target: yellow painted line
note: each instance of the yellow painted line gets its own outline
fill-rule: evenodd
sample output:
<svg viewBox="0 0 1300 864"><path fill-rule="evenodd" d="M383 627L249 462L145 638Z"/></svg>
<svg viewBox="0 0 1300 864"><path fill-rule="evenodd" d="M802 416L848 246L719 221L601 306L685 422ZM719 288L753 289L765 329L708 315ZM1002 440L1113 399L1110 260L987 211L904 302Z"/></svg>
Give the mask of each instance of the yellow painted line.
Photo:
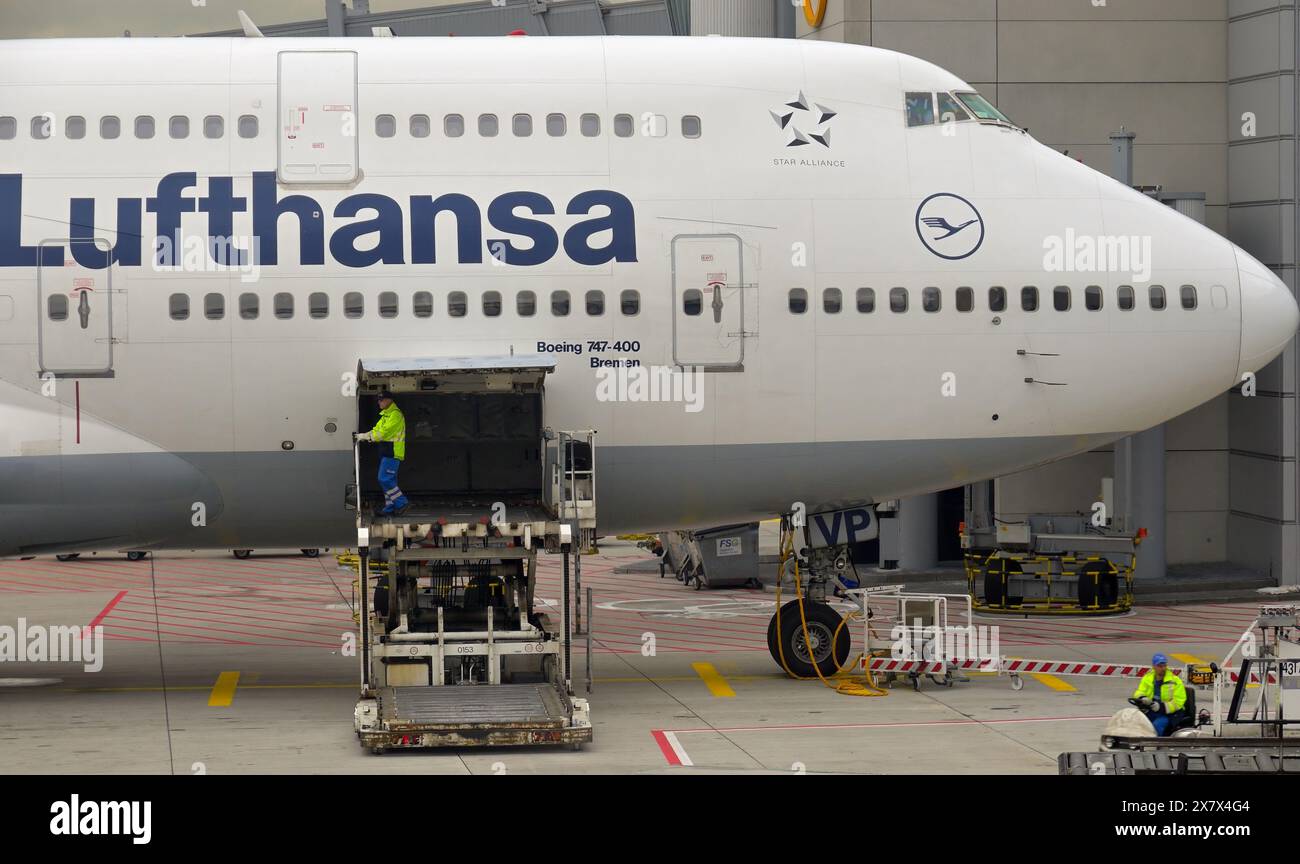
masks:
<svg viewBox="0 0 1300 864"><path fill-rule="evenodd" d="M239 680L240 672L221 672L211 691L208 702L208 707L229 707L232 703Z"/></svg>
<svg viewBox="0 0 1300 864"><path fill-rule="evenodd" d="M713 696L718 697L734 697L735 693L722 675L718 673L711 663L692 663L692 667L703 681Z"/></svg>
<svg viewBox="0 0 1300 864"><path fill-rule="evenodd" d="M1029 677L1031 677L1052 689L1059 692L1077 692L1077 688L1057 676L1045 673L1031 673Z"/></svg>

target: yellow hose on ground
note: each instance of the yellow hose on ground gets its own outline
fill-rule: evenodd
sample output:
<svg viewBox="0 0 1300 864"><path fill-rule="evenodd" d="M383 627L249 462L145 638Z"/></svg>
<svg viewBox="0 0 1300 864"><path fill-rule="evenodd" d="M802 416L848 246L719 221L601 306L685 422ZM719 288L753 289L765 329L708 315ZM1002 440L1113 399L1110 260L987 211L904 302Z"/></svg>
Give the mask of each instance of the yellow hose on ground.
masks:
<svg viewBox="0 0 1300 864"><path fill-rule="evenodd" d="M811 641L807 624L797 558L794 563L794 579L803 636L816 677L825 685L840 694L867 697L887 696L889 692L876 686L870 670L860 679L848 678L837 685L828 680L822 673L818 664L812 656ZM790 668L785 658L781 622L781 588L786 562L793 553L794 536L792 529L787 531L783 523L778 579L776 583L776 629L778 652L782 666L788 675L799 680L813 680L809 677L796 675ZM855 612L842 618L830 642L831 658L834 659L839 634L848 621L859 618L863 613ZM838 666L832 676L839 676L845 669L860 663L865 656L865 652L843 666Z"/></svg>

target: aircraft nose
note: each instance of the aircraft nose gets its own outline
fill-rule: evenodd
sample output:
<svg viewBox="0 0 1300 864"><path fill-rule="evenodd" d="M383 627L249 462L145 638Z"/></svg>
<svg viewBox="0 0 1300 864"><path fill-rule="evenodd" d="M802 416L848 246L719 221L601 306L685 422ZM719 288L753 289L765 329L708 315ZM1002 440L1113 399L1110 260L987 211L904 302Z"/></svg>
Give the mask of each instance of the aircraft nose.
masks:
<svg viewBox="0 0 1300 864"><path fill-rule="evenodd" d="M1265 266L1249 254L1237 247L1236 254L1241 293L1241 333L1240 358L1237 380L1247 373L1257 372L1281 353L1300 327L1300 308L1287 285Z"/></svg>

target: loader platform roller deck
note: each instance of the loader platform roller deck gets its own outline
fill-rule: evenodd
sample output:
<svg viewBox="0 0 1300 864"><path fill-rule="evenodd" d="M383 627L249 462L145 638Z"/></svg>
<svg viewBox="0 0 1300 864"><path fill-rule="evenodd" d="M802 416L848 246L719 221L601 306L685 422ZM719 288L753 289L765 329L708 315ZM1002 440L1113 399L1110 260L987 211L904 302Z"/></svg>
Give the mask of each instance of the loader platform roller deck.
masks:
<svg viewBox="0 0 1300 864"><path fill-rule="evenodd" d="M399 515L380 515L383 496L377 477L378 449L358 442L354 454L355 479L346 496L357 510L361 684L353 722L361 744L376 753L402 748L566 744L576 748L593 739L587 699L574 697L571 670L572 633L569 558L592 546L595 536L594 431L552 433L544 424L545 376L555 368L554 358L542 355L361 360L357 376L357 431L369 431L377 414L377 394L388 390L406 418L406 454L397 479L411 506ZM564 581L560 608L539 611L535 597L538 552L564 554Z"/></svg>

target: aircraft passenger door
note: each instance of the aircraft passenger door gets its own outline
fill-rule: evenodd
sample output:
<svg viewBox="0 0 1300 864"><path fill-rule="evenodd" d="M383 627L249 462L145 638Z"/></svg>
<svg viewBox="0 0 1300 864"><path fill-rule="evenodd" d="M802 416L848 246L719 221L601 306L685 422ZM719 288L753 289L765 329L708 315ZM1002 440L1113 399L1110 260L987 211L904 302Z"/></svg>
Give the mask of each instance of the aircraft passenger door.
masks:
<svg viewBox="0 0 1300 864"><path fill-rule="evenodd" d="M281 184L350 184L358 178L358 141L357 54L352 51L282 51L278 56L278 160L277 178Z"/></svg>
<svg viewBox="0 0 1300 864"><path fill-rule="evenodd" d="M101 269L83 267L70 258L63 267L38 266L38 364L42 373L52 373L58 378L113 377L112 265ZM95 244L107 257L111 248L106 240L95 238ZM70 240L48 240L40 245L68 246Z"/></svg>
<svg viewBox="0 0 1300 864"><path fill-rule="evenodd" d="M743 245L740 237L733 234L712 235L677 235L672 241L673 361L678 366L700 366L706 371L744 371L745 275L743 271Z"/></svg>

